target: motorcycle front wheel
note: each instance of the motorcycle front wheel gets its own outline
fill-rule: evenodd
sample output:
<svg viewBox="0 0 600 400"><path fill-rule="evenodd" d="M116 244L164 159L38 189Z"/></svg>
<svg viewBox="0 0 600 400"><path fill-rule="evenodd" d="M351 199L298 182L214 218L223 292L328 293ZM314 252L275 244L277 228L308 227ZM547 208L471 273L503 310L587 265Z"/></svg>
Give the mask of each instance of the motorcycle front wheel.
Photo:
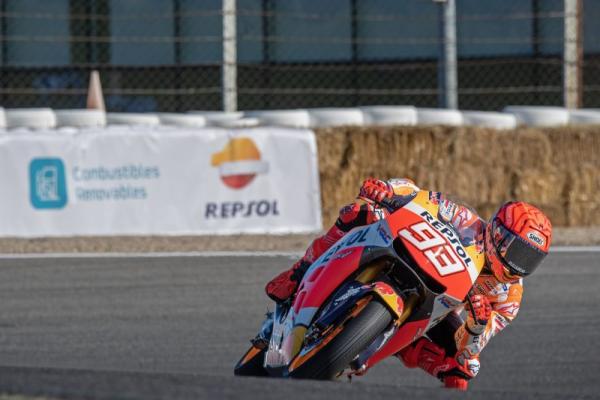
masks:
<svg viewBox="0 0 600 400"><path fill-rule="evenodd" d="M348 320L341 331L314 355L289 373L291 378L326 380L334 379L337 375L347 367L354 358L378 337L388 326L392 320L392 316L386 307L377 300L371 300L359 314Z"/></svg>

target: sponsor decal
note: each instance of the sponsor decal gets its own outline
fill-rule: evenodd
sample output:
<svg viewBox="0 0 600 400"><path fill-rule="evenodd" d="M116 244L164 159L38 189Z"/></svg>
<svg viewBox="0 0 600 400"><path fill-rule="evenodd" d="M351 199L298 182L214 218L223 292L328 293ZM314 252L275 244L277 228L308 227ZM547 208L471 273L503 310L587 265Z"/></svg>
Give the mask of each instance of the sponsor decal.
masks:
<svg viewBox="0 0 600 400"><path fill-rule="evenodd" d="M30 186L30 201L35 209L61 209L68 205L67 182L72 185L71 192L77 202L96 202L134 200L143 200L148 198L147 182L151 180L158 180L161 176L159 166L153 165L130 164L117 166L108 166L102 165L88 166L76 165L66 170L63 160L56 158L33 158L29 164Z"/></svg>
<svg viewBox="0 0 600 400"><path fill-rule="evenodd" d="M348 256L353 253L354 249L350 249L342 251L335 256L334 260L342 259Z"/></svg>
<svg viewBox="0 0 600 400"><path fill-rule="evenodd" d="M514 302L506 304L497 307L496 311L497 311L503 314L507 314L511 316L515 316L519 310L520 306L521 305L517 302Z"/></svg>
<svg viewBox="0 0 600 400"><path fill-rule="evenodd" d="M228 187L232 189L242 189L251 183L257 175L268 173L269 166L266 161L261 160L261 154L256 145L249 137L238 137L230 140L221 151L212 155L211 164L214 167L218 167L221 180Z"/></svg>
<svg viewBox="0 0 600 400"><path fill-rule="evenodd" d="M380 237L382 238L386 245L393 240L392 239L392 238L383 224L383 223L378 226L377 231Z"/></svg>
<svg viewBox="0 0 600 400"><path fill-rule="evenodd" d="M78 202L95 202L137 200L146 200L149 196L148 185L153 181L160 179L161 173L158 165L146 165L135 163L119 165L75 165L69 170L70 174L68 177L73 186L72 192Z"/></svg>
<svg viewBox="0 0 600 400"><path fill-rule="evenodd" d="M446 296L442 296L438 298L439 303L445 307L445 308L452 309L458 306L461 303L456 302L456 301L451 299Z"/></svg>
<svg viewBox="0 0 600 400"><path fill-rule="evenodd" d="M518 272L522 274L526 274L527 272L526 270L519 265L518 265L513 261L509 260L508 263L510 266Z"/></svg>
<svg viewBox="0 0 600 400"><path fill-rule="evenodd" d="M420 215L426 220L411 226L398 232L398 234L409 242L424 254L436 269L441 276L444 276L464 271L465 267L474 268L474 264L461 243L454 230L436 219L427 211L423 211Z"/></svg>
<svg viewBox="0 0 600 400"><path fill-rule="evenodd" d="M485 285L490 292L493 292L495 290L496 286L494 283L487 279L484 280Z"/></svg>
<svg viewBox="0 0 600 400"><path fill-rule="evenodd" d="M212 154L211 165L218 168L221 181L230 189L240 190L250 185L257 175L266 174L269 170L269 164L262 159L260 151L252 139L245 137L237 137L229 140L221 151ZM258 199L258 200L216 202L209 202L205 204L204 219L224 219L278 216L280 215L278 200Z"/></svg>
<svg viewBox="0 0 600 400"><path fill-rule="evenodd" d="M437 205L439 204L441 198L441 194L440 192L436 192L430 191L429 194L429 199L432 204Z"/></svg>
<svg viewBox="0 0 600 400"><path fill-rule="evenodd" d="M205 219L221 219L257 217L278 216L279 214L278 204L276 200L259 200L257 201L240 202L242 201L226 202L217 203L211 202L207 203L205 209Z"/></svg>
<svg viewBox="0 0 600 400"><path fill-rule="evenodd" d="M65 207L67 203L67 189L64 162L58 158L36 158L31 160L29 166L30 202L35 209L60 209Z"/></svg>
<svg viewBox="0 0 600 400"><path fill-rule="evenodd" d="M531 231L526 234L528 239L536 244L541 247L544 247L545 245L545 239L535 231Z"/></svg>
<svg viewBox="0 0 600 400"><path fill-rule="evenodd" d="M73 167L72 172L74 181L82 182L87 181L128 181L126 180L138 181L146 179L156 179L160 177L160 171L158 166L135 164L128 165L124 165L110 167L102 166L87 167L77 166Z"/></svg>
<svg viewBox="0 0 600 400"><path fill-rule="evenodd" d="M358 230L351 234L347 235L342 239L341 238L340 243L334 246L328 250L325 254L323 258L322 263L326 263L330 261L331 257L341 249L344 247L348 247L361 244L360 243L366 242L368 234L371 228L369 225L368 227Z"/></svg>
<svg viewBox="0 0 600 400"><path fill-rule="evenodd" d="M456 204L449 200L443 200L440 204L439 206L438 215L441 220L445 222L447 222L451 221L455 213L457 208Z"/></svg>
<svg viewBox="0 0 600 400"><path fill-rule="evenodd" d="M78 201L87 202L117 201L132 200L146 200L149 196L149 192L148 185L153 181L159 180L161 176L160 168L156 165L130 164L114 166L98 165L90 166L76 165L71 170L71 176L75 186L74 191Z"/></svg>
<svg viewBox="0 0 600 400"><path fill-rule="evenodd" d="M417 340L417 339L423 335L423 330L420 326L417 331L412 340L413 342Z"/></svg>
<svg viewBox="0 0 600 400"><path fill-rule="evenodd" d="M353 296L354 296L359 293L363 290L363 286L359 287L351 288L342 295L339 297L335 299L334 303L338 303L344 301Z"/></svg>
<svg viewBox="0 0 600 400"><path fill-rule="evenodd" d="M374 208L376 209L371 210L375 216L375 220L380 220L385 218L386 217L385 212L383 209L379 208Z"/></svg>
<svg viewBox="0 0 600 400"><path fill-rule="evenodd" d="M495 329L494 333L496 334L497 333L504 329L508 324L508 320L501 315L497 313L495 313L494 322L495 320Z"/></svg>
<svg viewBox="0 0 600 400"><path fill-rule="evenodd" d="M485 288L478 283L476 283L473 285L473 289L478 293L481 294L485 294L486 292Z"/></svg>
<svg viewBox="0 0 600 400"><path fill-rule="evenodd" d="M452 224L458 229L459 229L466 225L473 220L473 215L466 207L462 206L457 206L457 210L452 221Z"/></svg>

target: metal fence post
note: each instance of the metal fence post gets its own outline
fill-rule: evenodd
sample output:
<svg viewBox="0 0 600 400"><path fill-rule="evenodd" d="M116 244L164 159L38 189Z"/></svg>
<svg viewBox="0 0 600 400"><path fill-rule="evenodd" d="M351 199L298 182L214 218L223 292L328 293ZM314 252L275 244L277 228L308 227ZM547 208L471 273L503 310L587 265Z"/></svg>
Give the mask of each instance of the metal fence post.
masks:
<svg viewBox="0 0 600 400"><path fill-rule="evenodd" d="M440 107L451 109L458 109L457 80L457 66L456 11L456 5L455 0L433 0L439 4L439 41L440 41L438 61L438 102Z"/></svg>
<svg viewBox="0 0 600 400"><path fill-rule="evenodd" d="M223 54L222 77L222 88L223 110L227 112L237 111L237 54L236 49L237 45L236 34L236 0L223 0Z"/></svg>
<svg viewBox="0 0 600 400"><path fill-rule="evenodd" d="M581 4L581 0L564 0L564 34L563 81L564 103L565 108L577 108L581 106L581 65L582 53L580 32Z"/></svg>

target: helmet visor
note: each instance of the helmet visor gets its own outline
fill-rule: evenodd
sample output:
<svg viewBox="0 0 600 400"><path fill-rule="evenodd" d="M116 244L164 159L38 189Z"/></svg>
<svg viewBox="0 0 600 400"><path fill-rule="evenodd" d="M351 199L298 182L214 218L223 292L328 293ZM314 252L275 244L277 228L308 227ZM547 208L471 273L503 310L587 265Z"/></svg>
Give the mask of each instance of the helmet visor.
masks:
<svg viewBox="0 0 600 400"><path fill-rule="evenodd" d="M498 219L494 219L492 223L492 242L496 251L497 255L512 275L524 277L530 275L541 263L546 255L546 253L536 247L507 229L500 223Z"/></svg>

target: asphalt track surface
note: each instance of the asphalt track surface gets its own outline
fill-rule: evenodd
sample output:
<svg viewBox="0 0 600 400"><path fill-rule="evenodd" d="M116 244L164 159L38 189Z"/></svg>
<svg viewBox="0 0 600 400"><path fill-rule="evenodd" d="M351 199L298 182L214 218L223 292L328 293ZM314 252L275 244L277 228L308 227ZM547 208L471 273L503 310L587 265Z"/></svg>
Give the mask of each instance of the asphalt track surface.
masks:
<svg viewBox="0 0 600 400"><path fill-rule="evenodd" d="M398 360L390 359L371 369L366 377L337 382L297 381L261 378L239 378L232 376L232 368L254 335L267 308L272 306L261 290L268 279L291 263L290 256L198 257L0 259L0 392L74 399L200 399L204 398L319 399L411 398L417 399L466 398L497 399L555 399L600 398L600 310L600 252L552 253L544 265L527 281L521 313L514 323L488 345L481 357L482 369L466 394L441 390L439 382L420 371L405 369Z"/></svg>

